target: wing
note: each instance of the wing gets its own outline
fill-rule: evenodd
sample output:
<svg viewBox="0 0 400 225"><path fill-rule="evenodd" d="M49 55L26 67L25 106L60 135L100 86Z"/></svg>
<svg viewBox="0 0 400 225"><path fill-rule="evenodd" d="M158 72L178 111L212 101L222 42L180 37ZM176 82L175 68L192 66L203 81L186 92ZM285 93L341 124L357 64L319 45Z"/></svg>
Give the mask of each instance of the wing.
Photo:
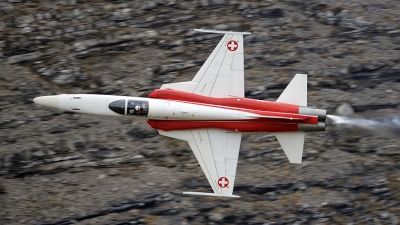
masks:
<svg viewBox="0 0 400 225"><path fill-rule="evenodd" d="M188 142L196 158L207 178L215 194L192 192L183 192L187 194L205 195L231 197L240 197L238 196L232 195L234 185L236 170L241 139L241 133L234 133L216 129L195 129L191 130L169 131L158 130L161 135L184 140Z"/></svg>
<svg viewBox="0 0 400 225"><path fill-rule="evenodd" d="M199 30L195 29L196 31L214 33L220 33L225 34L217 46L198 72L192 81L186 82L166 84L162 85L161 89L169 88L201 95L206 96L222 98L231 97L244 97L244 58L243 35L251 33L243 32L239 32Z"/></svg>

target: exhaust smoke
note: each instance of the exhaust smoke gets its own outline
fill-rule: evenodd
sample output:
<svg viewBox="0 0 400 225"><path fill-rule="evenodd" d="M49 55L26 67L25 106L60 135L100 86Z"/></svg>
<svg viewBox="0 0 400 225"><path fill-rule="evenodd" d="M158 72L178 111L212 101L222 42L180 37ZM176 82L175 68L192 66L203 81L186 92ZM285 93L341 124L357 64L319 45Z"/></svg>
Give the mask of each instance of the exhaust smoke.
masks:
<svg viewBox="0 0 400 225"><path fill-rule="evenodd" d="M387 136L387 135L396 137L400 137L400 116L396 116L392 115L380 117L372 118L356 118L343 116L331 115L326 115L331 122L327 124L331 124L337 129L344 129L350 131L364 132L367 133Z"/></svg>

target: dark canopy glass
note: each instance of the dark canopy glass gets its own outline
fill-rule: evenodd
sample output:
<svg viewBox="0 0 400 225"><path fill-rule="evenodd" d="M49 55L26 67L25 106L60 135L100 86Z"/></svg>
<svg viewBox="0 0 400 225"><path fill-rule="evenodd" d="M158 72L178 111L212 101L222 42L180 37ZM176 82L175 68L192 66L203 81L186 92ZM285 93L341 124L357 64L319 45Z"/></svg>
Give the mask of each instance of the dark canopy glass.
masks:
<svg viewBox="0 0 400 225"><path fill-rule="evenodd" d="M118 101L111 102L109 105L109 109L119 114L124 115L125 115L125 101L127 100L116 100Z"/></svg>
<svg viewBox="0 0 400 225"><path fill-rule="evenodd" d="M127 107L127 115L132 116L138 116L147 117L149 109L149 103L148 101L140 100L128 100Z"/></svg>

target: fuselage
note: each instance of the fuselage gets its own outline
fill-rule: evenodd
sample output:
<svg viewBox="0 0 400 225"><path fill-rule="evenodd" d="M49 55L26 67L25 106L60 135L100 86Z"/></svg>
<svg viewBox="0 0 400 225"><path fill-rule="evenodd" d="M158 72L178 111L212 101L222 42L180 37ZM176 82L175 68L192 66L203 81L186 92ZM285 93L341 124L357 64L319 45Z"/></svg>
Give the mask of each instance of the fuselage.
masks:
<svg viewBox="0 0 400 225"><path fill-rule="evenodd" d="M295 105L273 102L242 98L214 98L172 90L161 90L157 89L149 95L149 98L139 97L118 96L87 94L65 94L54 96L47 96L36 98L35 102L65 111L105 116L115 116L146 120L151 127L164 131L177 130L209 128L214 128L227 130L235 132L285 132L308 131L320 131L325 129L325 111Z"/></svg>

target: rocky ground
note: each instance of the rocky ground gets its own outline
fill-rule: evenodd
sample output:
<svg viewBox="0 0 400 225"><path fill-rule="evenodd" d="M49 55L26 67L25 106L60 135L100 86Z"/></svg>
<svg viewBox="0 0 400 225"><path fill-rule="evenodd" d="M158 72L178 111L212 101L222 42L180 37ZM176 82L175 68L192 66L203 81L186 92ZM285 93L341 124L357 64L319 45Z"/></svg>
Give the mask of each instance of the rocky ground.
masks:
<svg viewBox="0 0 400 225"><path fill-rule="evenodd" d="M189 1L161 0L138 1L61 0L1 0L0 5L0 224L113 224L117 225L134 224L400 224L400 144L399 135L373 134L330 128L324 133L312 133L307 136L302 166L289 164L274 136L269 134L245 134L243 138L234 193L243 196L239 199L183 196L181 191L211 191L207 182L187 143L160 136L143 121L73 114L40 107L31 102L36 96L66 93L87 93L144 96L164 83L191 80L222 36L218 34L194 33L193 28L245 31L254 33L245 37L245 88L247 97L274 101L296 73L309 73L309 104L326 109L333 114L355 111L356 115L397 115L400 107L400 6L396 0L332 1L271 0L265 1L197 0Z"/></svg>

